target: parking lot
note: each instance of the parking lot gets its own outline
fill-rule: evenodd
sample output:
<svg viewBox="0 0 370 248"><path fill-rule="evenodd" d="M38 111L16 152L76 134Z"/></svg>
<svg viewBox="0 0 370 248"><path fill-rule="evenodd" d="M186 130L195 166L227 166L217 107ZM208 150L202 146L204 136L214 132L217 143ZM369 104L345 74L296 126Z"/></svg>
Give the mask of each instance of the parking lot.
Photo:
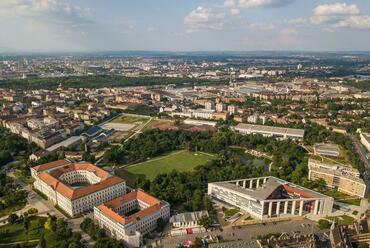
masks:
<svg viewBox="0 0 370 248"><path fill-rule="evenodd" d="M187 235L183 236L171 237L166 237L162 242L163 247L175 247L183 240L195 240L196 237L202 237L208 235L217 235L221 236L225 240L237 240L252 241L256 239L260 235L266 235L272 233L283 233L285 232L290 233L297 232L303 234L307 234L315 232L319 230L315 222L305 219L306 220L294 221L290 221L275 223L252 225L240 227L230 227L223 229L218 229L205 233ZM239 247L237 246L230 246L233 247Z"/></svg>

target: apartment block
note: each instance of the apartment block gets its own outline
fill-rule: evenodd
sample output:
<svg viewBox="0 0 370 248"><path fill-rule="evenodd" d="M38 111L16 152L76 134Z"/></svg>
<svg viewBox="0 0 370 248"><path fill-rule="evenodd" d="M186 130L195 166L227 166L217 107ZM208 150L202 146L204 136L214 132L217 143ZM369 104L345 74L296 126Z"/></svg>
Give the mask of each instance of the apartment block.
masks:
<svg viewBox="0 0 370 248"><path fill-rule="evenodd" d="M309 171L309 180L323 179L326 183L329 188L337 188L341 192L357 197L364 198L367 190L366 183L360 177L360 173L355 169L349 166L343 166L336 164L332 164L325 162L320 161L310 158L308 163Z"/></svg>

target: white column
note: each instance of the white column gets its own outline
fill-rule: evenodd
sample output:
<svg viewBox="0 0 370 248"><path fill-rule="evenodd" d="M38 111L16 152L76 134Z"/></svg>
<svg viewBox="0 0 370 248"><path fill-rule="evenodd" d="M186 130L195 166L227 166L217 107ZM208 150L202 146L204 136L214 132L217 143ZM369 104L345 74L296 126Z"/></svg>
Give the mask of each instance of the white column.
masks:
<svg viewBox="0 0 370 248"><path fill-rule="evenodd" d="M323 212L324 205L323 201L320 200L319 214L322 214Z"/></svg>
<svg viewBox="0 0 370 248"><path fill-rule="evenodd" d="M299 216L302 216L303 215L303 211L304 201L301 201L300 203L299 212Z"/></svg>
<svg viewBox="0 0 370 248"><path fill-rule="evenodd" d="M246 188L246 180L244 180L243 183L243 188Z"/></svg>
<svg viewBox="0 0 370 248"><path fill-rule="evenodd" d="M292 204L291 214L294 215L295 214L296 202L297 201L293 201Z"/></svg>
<svg viewBox="0 0 370 248"><path fill-rule="evenodd" d="M284 214L287 214L288 210L288 207L289 201L285 201L284 208Z"/></svg>
<svg viewBox="0 0 370 248"><path fill-rule="evenodd" d="M273 202L269 202L268 215L270 218L272 215L272 208Z"/></svg>
<svg viewBox="0 0 370 248"><path fill-rule="evenodd" d="M253 180L248 181L250 182L249 188L252 189L253 187Z"/></svg>
<svg viewBox="0 0 370 248"><path fill-rule="evenodd" d="M318 214L317 210L318 212L318 207L319 201L317 200L315 201L314 210L314 215L317 215Z"/></svg>
<svg viewBox="0 0 370 248"><path fill-rule="evenodd" d="M266 183L267 179L268 178L264 178L263 181L263 183Z"/></svg>
<svg viewBox="0 0 370 248"><path fill-rule="evenodd" d="M259 184L260 182L259 181L261 180L257 179L257 184L256 188L259 188Z"/></svg>
<svg viewBox="0 0 370 248"><path fill-rule="evenodd" d="M281 201L277 202L276 213L277 216L279 216L280 212L280 202Z"/></svg>

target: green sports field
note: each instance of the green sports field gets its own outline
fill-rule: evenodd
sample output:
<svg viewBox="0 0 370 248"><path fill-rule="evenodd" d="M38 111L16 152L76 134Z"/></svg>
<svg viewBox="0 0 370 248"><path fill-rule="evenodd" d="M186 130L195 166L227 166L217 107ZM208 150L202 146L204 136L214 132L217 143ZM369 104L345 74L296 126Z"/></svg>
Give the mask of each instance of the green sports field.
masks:
<svg viewBox="0 0 370 248"><path fill-rule="evenodd" d="M181 171L179 172L192 171L196 167L207 163L215 158L213 155L204 153L197 153L186 151L176 151L164 156L157 157L147 161L129 166L116 171L116 174L126 179L128 184L130 185L139 177L147 179L152 180L159 174L168 173L174 170Z"/></svg>
<svg viewBox="0 0 370 248"><path fill-rule="evenodd" d="M148 120L148 118L137 116L120 115L111 121L112 123L125 124L140 124Z"/></svg>

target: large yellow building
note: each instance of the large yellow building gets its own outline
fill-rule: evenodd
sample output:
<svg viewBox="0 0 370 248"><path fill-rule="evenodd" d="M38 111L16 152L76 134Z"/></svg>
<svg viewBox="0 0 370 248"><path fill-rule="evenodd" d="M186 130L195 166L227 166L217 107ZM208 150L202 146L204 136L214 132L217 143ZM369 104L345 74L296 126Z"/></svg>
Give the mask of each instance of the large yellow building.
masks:
<svg viewBox="0 0 370 248"><path fill-rule="evenodd" d="M364 198L366 193L367 188L365 182L360 178L360 174L357 170L350 167L346 167L335 164L331 164L320 161L310 158L308 163L309 171L309 180L324 179L328 187L333 188L337 188L341 192L358 197Z"/></svg>

